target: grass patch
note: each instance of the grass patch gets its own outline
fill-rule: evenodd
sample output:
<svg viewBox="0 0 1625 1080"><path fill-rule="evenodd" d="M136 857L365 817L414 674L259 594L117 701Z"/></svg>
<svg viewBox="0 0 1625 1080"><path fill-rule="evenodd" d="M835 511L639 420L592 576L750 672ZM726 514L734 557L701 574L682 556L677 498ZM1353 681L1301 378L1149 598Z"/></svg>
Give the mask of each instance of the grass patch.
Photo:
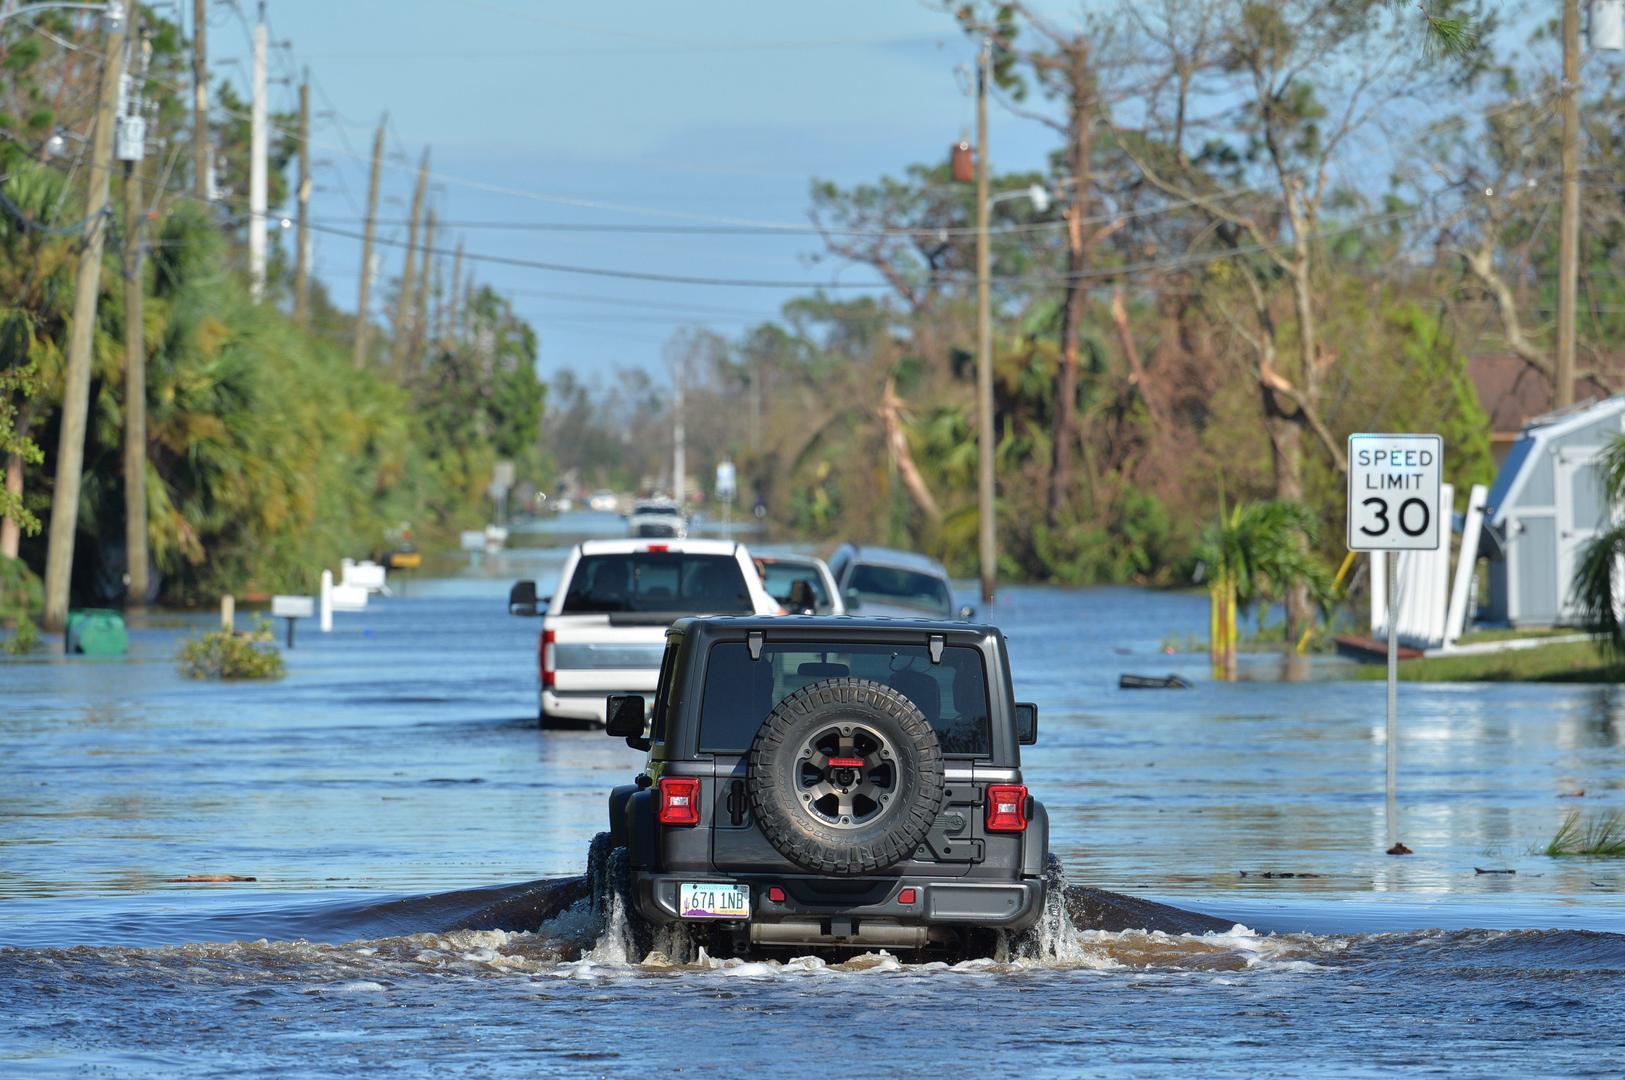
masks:
<svg viewBox="0 0 1625 1080"><path fill-rule="evenodd" d="M1611 811L1583 822L1579 811L1570 811L1556 834L1542 852L1550 857L1625 857L1625 815L1618 811Z"/></svg>
<svg viewBox="0 0 1625 1080"><path fill-rule="evenodd" d="M1457 644L1470 644L1521 639L1533 639L1571 635L1580 631L1574 627L1553 627L1531 628L1500 627L1475 630L1462 635Z"/></svg>
<svg viewBox="0 0 1625 1080"><path fill-rule="evenodd" d="M1440 682L1565 682L1608 683L1625 681L1625 667L1605 657L1591 640L1556 644L1492 654L1434 657L1400 662L1398 671L1401 681ZM1380 681L1386 677L1385 664L1370 664L1356 667L1348 677L1352 680Z"/></svg>
<svg viewBox="0 0 1625 1080"><path fill-rule="evenodd" d="M267 619L259 619L253 631L240 634L224 629L187 640L176 655L180 673L189 678L203 680L275 680L284 676L285 668L282 657L274 642L271 622Z"/></svg>

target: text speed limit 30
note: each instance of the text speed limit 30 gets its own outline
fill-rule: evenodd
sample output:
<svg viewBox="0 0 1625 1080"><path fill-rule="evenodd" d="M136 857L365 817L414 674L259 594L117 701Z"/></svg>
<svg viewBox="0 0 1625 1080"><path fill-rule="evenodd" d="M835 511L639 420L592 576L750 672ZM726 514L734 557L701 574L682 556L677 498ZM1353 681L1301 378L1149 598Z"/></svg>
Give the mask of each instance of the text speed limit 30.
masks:
<svg viewBox="0 0 1625 1080"><path fill-rule="evenodd" d="M1358 551L1411 550L1437 550L1442 538L1439 505L1443 449L1441 436L1430 434L1354 434L1349 436L1348 549Z"/></svg>

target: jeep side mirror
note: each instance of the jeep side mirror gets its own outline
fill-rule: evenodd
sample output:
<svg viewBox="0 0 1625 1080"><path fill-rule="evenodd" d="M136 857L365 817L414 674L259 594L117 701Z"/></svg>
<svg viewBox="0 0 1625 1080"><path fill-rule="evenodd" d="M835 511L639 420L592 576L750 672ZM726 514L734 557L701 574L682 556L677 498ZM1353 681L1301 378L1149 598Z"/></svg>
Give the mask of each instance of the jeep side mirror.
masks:
<svg viewBox="0 0 1625 1080"><path fill-rule="evenodd" d="M976 609L969 605L963 605L959 608L958 615L959 619L963 621L967 621L975 617Z"/></svg>
<svg viewBox="0 0 1625 1080"><path fill-rule="evenodd" d="M533 580L522 580L515 583L510 590L508 601L508 611L510 615L529 616L537 616L539 603L536 584Z"/></svg>
<svg viewBox="0 0 1625 1080"><path fill-rule="evenodd" d="M1019 702L1014 705L1018 742L1022 745L1036 745L1038 732L1038 709L1036 704Z"/></svg>
<svg viewBox="0 0 1625 1080"><path fill-rule="evenodd" d="M606 702L606 733L612 737L620 737L630 739L641 739L645 728L646 710L644 698L640 695L626 694L608 695Z"/></svg>

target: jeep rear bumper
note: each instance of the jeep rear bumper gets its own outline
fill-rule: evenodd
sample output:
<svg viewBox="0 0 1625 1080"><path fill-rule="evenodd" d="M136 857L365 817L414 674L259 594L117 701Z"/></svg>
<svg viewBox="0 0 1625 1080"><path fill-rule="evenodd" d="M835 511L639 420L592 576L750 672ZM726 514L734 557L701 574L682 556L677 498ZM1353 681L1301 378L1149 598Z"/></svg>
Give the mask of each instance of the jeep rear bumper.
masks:
<svg viewBox="0 0 1625 1080"><path fill-rule="evenodd" d="M981 928L1019 931L1034 925L1043 909L1045 884L1039 877L1011 881L907 877L838 883L848 888L848 897L827 891L828 879L793 877L771 874L716 874L700 872L657 874L633 873L635 901L642 916L657 923L712 922L744 929L748 924L739 920L683 919L678 910L678 891L683 882L745 885L750 887L750 941L766 945L873 945L879 947L920 947L951 936L955 930ZM776 887L783 891L784 900L771 900L769 890ZM905 903L902 897L908 889L914 892L913 902Z"/></svg>

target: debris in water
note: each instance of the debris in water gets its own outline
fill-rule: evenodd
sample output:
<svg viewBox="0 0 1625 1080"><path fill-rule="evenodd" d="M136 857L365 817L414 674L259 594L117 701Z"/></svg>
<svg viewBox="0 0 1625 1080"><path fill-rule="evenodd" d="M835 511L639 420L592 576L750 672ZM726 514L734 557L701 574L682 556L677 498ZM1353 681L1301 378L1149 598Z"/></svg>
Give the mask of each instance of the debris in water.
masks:
<svg viewBox="0 0 1625 1080"><path fill-rule="evenodd" d="M1584 789L1580 789L1575 791L1562 793L1558 796L1561 798L1579 798L1584 797L1586 793Z"/></svg>
<svg viewBox="0 0 1625 1080"><path fill-rule="evenodd" d="M1480 875L1487 874L1499 874L1514 875L1518 872L1514 868L1499 869L1488 869L1475 867L1475 873Z"/></svg>
<svg viewBox="0 0 1625 1080"><path fill-rule="evenodd" d="M1322 878L1322 874L1310 872L1287 872L1267 871L1257 875L1262 879L1307 879ZM1250 872L1240 869L1237 876L1248 877Z"/></svg>
<svg viewBox="0 0 1625 1080"><path fill-rule="evenodd" d="M1164 676L1147 676L1131 674L1121 674L1119 681L1119 689L1188 689L1192 686L1190 682L1175 674Z"/></svg>
<svg viewBox="0 0 1625 1080"><path fill-rule="evenodd" d="M1387 850L1386 854L1391 855L1409 855L1415 853L1401 842L1395 842L1397 843Z"/></svg>
<svg viewBox="0 0 1625 1080"><path fill-rule="evenodd" d="M165 883L220 883L243 882L256 882L258 878L251 876L228 874L194 874L176 878L165 879Z"/></svg>

